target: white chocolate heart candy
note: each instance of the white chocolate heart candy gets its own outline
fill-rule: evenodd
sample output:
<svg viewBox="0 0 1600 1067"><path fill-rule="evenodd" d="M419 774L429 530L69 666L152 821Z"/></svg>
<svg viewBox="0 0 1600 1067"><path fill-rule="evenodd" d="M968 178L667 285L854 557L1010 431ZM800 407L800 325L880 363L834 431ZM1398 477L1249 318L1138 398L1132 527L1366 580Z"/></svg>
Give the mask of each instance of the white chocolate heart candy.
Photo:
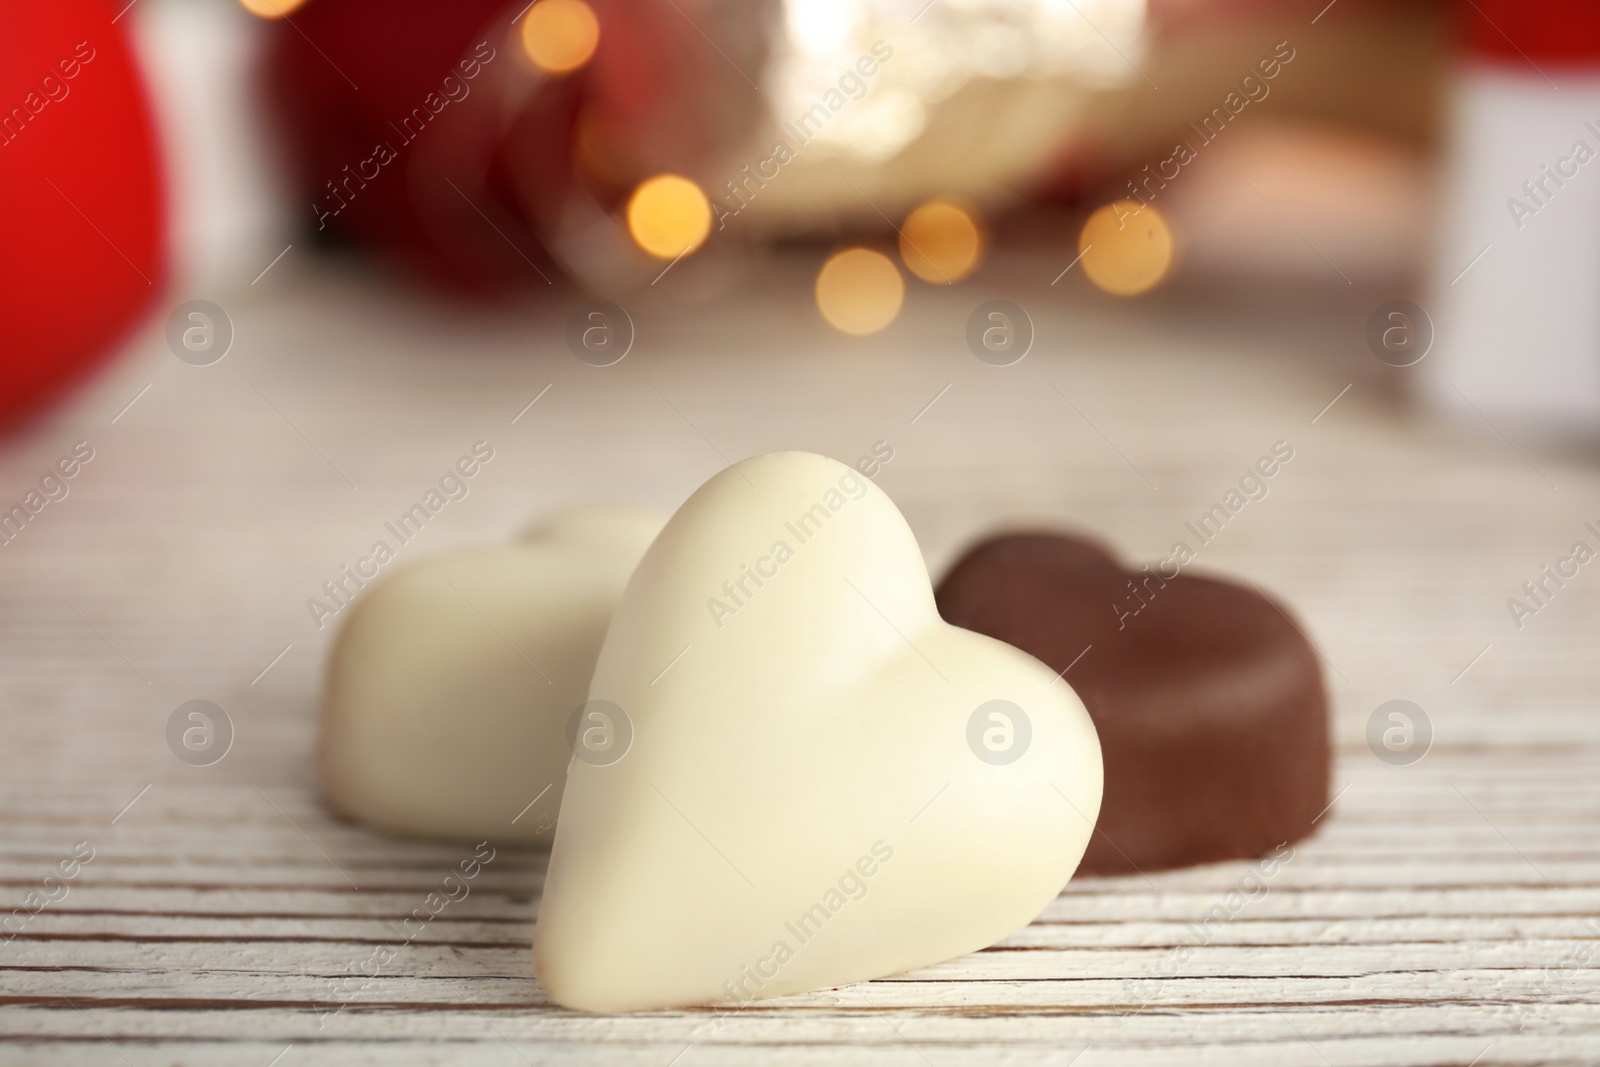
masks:
<svg viewBox="0 0 1600 1067"><path fill-rule="evenodd" d="M942 622L915 538L890 499L860 473L825 457L795 452L747 459L712 478L680 508L645 555L613 619L591 684L589 705L632 741L622 756L586 757L580 746L569 773L534 941L535 968L548 994L565 1006L594 1011L631 1011L788 994L899 973L989 946L1027 924L1056 896L1082 857L1098 812L1103 774L1097 736L1080 699L1046 666L1008 645Z"/></svg>
<svg viewBox="0 0 1600 1067"><path fill-rule="evenodd" d="M658 514L628 507L600 506L569 510L526 532L520 543L460 551L417 562L376 583L357 600L336 640L327 669L320 752L322 788L332 808L385 831L419 836L514 841L550 841L571 751L565 734L582 702L605 631L632 571L663 522Z"/></svg>

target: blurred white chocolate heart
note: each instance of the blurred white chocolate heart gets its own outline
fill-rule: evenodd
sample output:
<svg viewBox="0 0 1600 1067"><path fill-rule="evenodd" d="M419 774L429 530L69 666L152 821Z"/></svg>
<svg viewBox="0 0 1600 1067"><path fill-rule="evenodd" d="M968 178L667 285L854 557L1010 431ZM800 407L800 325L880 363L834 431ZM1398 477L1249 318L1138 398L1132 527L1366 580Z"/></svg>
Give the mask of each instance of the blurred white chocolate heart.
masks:
<svg viewBox="0 0 1600 1067"><path fill-rule="evenodd" d="M941 621L916 539L889 498L859 472L824 457L795 451L748 459L710 479L671 519L640 563L606 638L588 695L607 725L630 741L624 753L572 762L535 935L535 968L547 992L564 1006L595 1011L641 1010L787 994L899 973L986 947L1024 926L1054 898L1077 866L1098 815L1102 772L1097 734L1078 696L1047 667L1012 647Z"/></svg>
<svg viewBox="0 0 1600 1067"><path fill-rule="evenodd" d="M610 504L572 509L526 531L519 543L454 552L412 564L374 584L353 606L331 652L326 678L320 757L324 795L337 811L388 832L430 837L528 841L550 841L571 751L565 732L584 696L608 623L638 560L663 523L659 514Z"/></svg>

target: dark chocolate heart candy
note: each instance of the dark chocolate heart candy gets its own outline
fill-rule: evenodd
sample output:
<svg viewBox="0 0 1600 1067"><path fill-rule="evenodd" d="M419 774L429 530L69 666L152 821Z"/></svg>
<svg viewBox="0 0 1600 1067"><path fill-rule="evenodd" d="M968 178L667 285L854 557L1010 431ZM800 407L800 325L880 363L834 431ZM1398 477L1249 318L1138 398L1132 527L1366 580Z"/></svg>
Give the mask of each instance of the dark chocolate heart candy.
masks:
<svg viewBox="0 0 1600 1067"><path fill-rule="evenodd" d="M974 547L946 574L935 595L945 621L1006 641L1061 672L1084 701L1099 732L1106 774L1100 821L1078 873L1119 874L1257 856L1309 834L1328 801L1329 753L1327 700L1315 651L1282 609L1250 589L1219 580L1182 574L1169 577L1155 567L1129 572L1104 548L1091 542L1050 533L1021 533L995 537Z"/></svg>

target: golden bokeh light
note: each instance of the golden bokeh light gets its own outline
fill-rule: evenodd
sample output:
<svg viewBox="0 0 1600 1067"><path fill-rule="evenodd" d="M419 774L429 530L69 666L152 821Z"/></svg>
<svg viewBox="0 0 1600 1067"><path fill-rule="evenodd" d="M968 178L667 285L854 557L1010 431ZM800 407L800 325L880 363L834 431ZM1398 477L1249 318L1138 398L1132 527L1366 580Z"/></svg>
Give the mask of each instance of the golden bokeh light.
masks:
<svg viewBox="0 0 1600 1067"><path fill-rule="evenodd" d="M661 259L672 260L698 249L709 233L713 213L706 196L692 180L673 174L663 174L646 180L636 188L627 206L627 224L633 239L647 253Z"/></svg>
<svg viewBox="0 0 1600 1067"><path fill-rule="evenodd" d="M862 336L878 332L891 323L898 314L904 299L905 286L898 269L889 257L873 250L857 247L839 252L830 257L819 272L815 286L815 297L819 311L830 325L847 334Z"/></svg>
<svg viewBox="0 0 1600 1067"><path fill-rule="evenodd" d="M911 212L901 228L899 242L900 254L908 269L921 280L937 284L952 284L970 275L980 263L984 250L984 235L975 209L944 200L934 200L921 205Z"/></svg>
<svg viewBox="0 0 1600 1067"><path fill-rule="evenodd" d="M564 74L582 67L592 56L598 44L600 32L599 22L592 8L582 0L539 0L528 11L522 22L521 41L526 55L540 68L551 73Z"/></svg>
<svg viewBox="0 0 1600 1067"><path fill-rule="evenodd" d="M1093 284L1106 292L1121 296L1133 296L1149 291L1165 277L1173 260L1173 241L1170 228L1158 211L1149 205L1130 200L1119 200L1100 208L1091 215L1080 234L1078 245L1085 273Z"/></svg>
<svg viewBox="0 0 1600 1067"><path fill-rule="evenodd" d="M248 12L261 18L272 19L281 18L292 13L304 5L308 0L240 0L241 6Z"/></svg>

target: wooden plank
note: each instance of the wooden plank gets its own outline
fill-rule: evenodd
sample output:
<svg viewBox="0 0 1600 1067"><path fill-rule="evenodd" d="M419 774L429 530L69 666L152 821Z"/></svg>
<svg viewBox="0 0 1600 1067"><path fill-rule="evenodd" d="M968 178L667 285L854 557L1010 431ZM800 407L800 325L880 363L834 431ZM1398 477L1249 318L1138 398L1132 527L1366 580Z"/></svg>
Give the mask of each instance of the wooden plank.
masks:
<svg viewBox="0 0 1600 1067"><path fill-rule="evenodd" d="M210 369L178 365L151 326L109 373L0 452L0 500L15 499L72 440L91 440L97 457L0 557L0 918L81 840L96 849L68 892L0 942L0 1063L374 1063L855 1064L1502 1064L1600 1062L1600 658L1600 578L1581 575L1518 630L1504 602L1600 517L1600 475L1585 457L1442 430L1408 418L1366 375L1240 334L1226 316L1147 301L1143 318L1058 293L1015 260L992 268L1037 320L1038 350L1004 373L971 360L959 339L972 294L914 289L902 320L878 341L847 342L816 327L803 303L812 264L779 261L762 290L691 312L641 302L638 352L601 372L564 353L564 307L471 314L280 264L269 292L230 297L238 350ZM532 975L528 948L547 855L504 846L465 899L438 916L362 989L349 977L469 847L387 838L330 818L317 799L311 763L320 668L331 633L310 623L303 600L477 439L493 441L497 458L403 558L508 535L541 511L599 494L672 508L728 456L803 446L852 460L881 438L897 451L880 478L915 528L935 573L993 523L1073 525L1155 558L1276 439L1297 449L1273 487L1201 552L1202 567L1249 576L1284 599L1323 652L1335 713L1337 803L1258 896L1229 908L1248 862L1071 883L1034 923L993 948L900 977L743 1007L596 1018L552 1006ZM223 704L236 725L235 749L214 768L184 767L165 748L166 715L199 695ZM1384 766L1365 747L1367 716L1393 696L1418 701L1434 723L1434 748L1413 767ZM1320 323L1286 318L1279 333L1343 329L1366 313L1352 306ZM1359 383L1314 425L1310 420L1352 379ZM551 391L515 425L510 419L547 384ZM151 390L114 425L110 420L147 383ZM733 340L707 345L708 323ZM1093 426L1059 401L1066 390Z"/></svg>

